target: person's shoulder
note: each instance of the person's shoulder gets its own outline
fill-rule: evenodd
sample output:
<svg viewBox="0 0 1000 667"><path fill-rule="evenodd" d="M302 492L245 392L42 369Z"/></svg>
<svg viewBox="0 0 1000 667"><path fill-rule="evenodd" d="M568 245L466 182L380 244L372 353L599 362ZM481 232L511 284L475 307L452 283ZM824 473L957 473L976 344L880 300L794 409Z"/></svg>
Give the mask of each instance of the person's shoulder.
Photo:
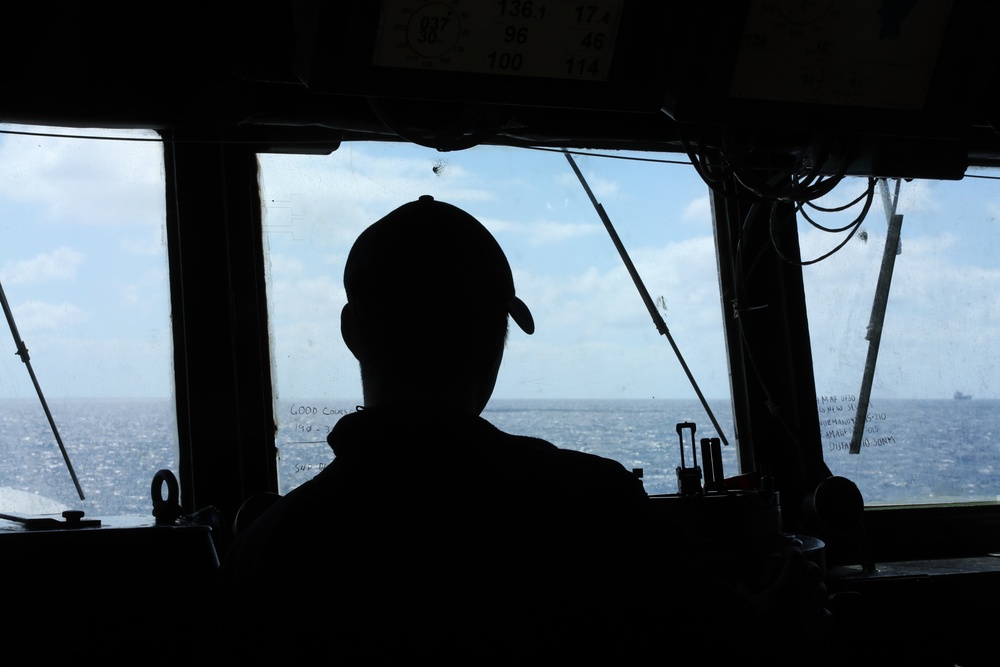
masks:
<svg viewBox="0 0 1000 667"><path fill-rule="evenodd" d="M505 433L501 431L505 445L513 456L521 457L526 465L533 467L537 474L548 479L554 487L562 487L566 493L592 494L596 492L612 496L617 495L634 498L645 498L646 494L641 481L637 475L628 469L619 461L592 453L563 448L541 438Z"/></svg>
<svg viewBox="0 0 1000 667"><path fill-rule="evenodd" d="M310 480L283 496L271 493L268 502L253 507L253 499L247 501L241 509L241 513L245 510L250 511L252 515L242 517L234 524L235 536L220 564L224 573L262 566L268 561L276 558L279 551L283 550L296 540L296 536L305 536L308 527L323 510L315 484Z"/></svg>
<svg viewBox="0 0 1000 667"><path fill-rule="evenodd" d="M504 445L513 447L527 456L533 456L568 466L589 467L595 469L603 469L610 472L626 471L623 465L618 461L593 453L564 448L544 439L531 436L512 434L496 429Z"/></svg>

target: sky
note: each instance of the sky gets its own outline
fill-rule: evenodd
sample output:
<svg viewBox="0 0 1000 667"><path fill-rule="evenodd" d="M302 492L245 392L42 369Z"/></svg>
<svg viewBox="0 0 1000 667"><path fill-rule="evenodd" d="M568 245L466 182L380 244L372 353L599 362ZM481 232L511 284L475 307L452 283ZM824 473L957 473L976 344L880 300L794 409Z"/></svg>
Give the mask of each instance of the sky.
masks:
<svg viewBox="0 0 1000 667"><path fill-rule="evenodd" d="M360 398L357 364L339 338L343 260L360 230L397 206L426 193L464 208L483 222L509 255L518 294L533 311L537 332L530 337L513 326L495 394L499 398L695 398L692 383L643 302L642 290L649 293L702 394L715 399L729 394L708 185L679 156L629 155L643 161L576 155L577 164L609 216L639 274L643 289L637 287L565 156L557 152L491 148L445 153L413 145L345 145L330 156L260 156L274 379L279 400ZM162 160L158 143L0 134L0 281L41 387L47 396L168 397L172 392L169 302L165 252ZM896 211L904 216L875 379L875 391L887 397L949 398L957 389L978 397L999 397L996 381L1000 271L997 249L998 186L995 180L969 177L961 181L903 182ZM884 247L886 215L879 196L856 234L830 258L804 267L818 394L858 393L868 348L865 336ZM0 332L0 397L32 397L36 394L8 330ZM803 260L824 256L846 238L798 221ZM849 177L820 203L830 207L857 198L868 182ZM826 228L840 227L858 215L856 207L840 214L812 214ZM64 130L77 135L126 137L124 131ZM400 299L421 297L400 286ZM41 128L0 127L9 130L38 132Z"/></svg>

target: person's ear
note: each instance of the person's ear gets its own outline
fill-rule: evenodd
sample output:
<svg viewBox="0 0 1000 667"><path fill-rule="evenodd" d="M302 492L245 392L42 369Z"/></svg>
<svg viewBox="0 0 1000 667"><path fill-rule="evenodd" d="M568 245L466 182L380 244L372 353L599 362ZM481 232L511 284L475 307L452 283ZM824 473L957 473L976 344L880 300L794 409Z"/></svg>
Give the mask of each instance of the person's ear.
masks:
<svg viewBox="0 0 1000 667"><path fill-rule="evenodd" d="M358 327L357 319L349 304L345 304L341 312L341 331L342 337L347 347L358 360L360 358Z"/></svg>
<svg viewBox="0 0 1000 667"><path fill-rule="evenodd" d="M488 365L484 365L484 372L478 377L479 382L475 398L476 402L476 414L480 414L485 408L493 393L498 376L503 357L504 349L505 348L501 347L495 359Z"/></svg>

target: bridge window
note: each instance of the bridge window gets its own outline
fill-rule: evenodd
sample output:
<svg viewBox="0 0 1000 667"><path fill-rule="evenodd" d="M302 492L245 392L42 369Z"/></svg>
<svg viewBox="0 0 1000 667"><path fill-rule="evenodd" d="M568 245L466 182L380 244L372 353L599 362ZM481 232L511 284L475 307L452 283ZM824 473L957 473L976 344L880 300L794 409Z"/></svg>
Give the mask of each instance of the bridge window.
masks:
<svg viewBox="0 0 1000 667"><path fill-rule="evenodd" d="M507 431L544 437L560 446L596 452L641 470L649 493L677 492L676 467L681 464L677 423L694 421L698 437L719 437L712 416L732 446L725 448L726 473L738 473L708 187L688 164L657 154L576 155L574 159L597 200L603 205L644 287L691 372L692 384L666 337L660 333L640 291L569 161L561 152L489 147L444 153L410 144L346 144L329 156L260 155L276 407L281 489L284 493L318 472L333 458L324 438L340 416L355 409L362 399L357 363L340 339L339 316L345 301L342 285L343 262L356 236L369 224L396 207L425 193L468 210L491 230L510 258L518 293L533 311L537 330L531 337L512 327L498 384L484 417ZM401 284L400 299L413 298ZM701 389L708 411L693 386Z"/></svg>
<svg viewBox="0 0 1000 667"><path fill-rule="evenodd" d="M88 130L1 125L0 130L0 276L6 312L0 330L0 505L7 514L40 514L80 508L89 516L151 515L150 486L153 475L162 467L176 471L178 450L173 394L172 346L165 232L165 209L162 146L154 132Z"/></svg>
<svg viewBox="0 0 1000 667"><path fill-rule="evenodd" d="M843 247L825 259L803 268L825 460L832 471L856 481L868 505L994 502L1000 499L1000 477L995 473L1000 459L1000 387L997 382L1000 356L1000 228L999 224L1000 174L994 171L970 171L962 181L880 181L872 183L873 202L868 215L855 224L862 202L840 213L804 209L823 229L798 218L803 260L824 256L843 241ZM847 203L870 188L867 179L848 179L816 204L832 209Z"/></svg>

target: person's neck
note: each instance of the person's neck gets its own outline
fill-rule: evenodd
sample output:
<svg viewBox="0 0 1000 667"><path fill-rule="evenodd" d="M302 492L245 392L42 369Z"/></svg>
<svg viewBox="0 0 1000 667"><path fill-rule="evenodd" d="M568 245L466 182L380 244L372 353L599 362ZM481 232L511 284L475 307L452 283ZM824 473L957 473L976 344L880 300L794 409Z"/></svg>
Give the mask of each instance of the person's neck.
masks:
<svg viewBox="0 0 1000 667"><path fill-rule="evenodd" d="M425 405L430 409L444 409L455 410L475 415L479 415L486 402L481 399L482 391L477 391L478 383L466 382L443 383L439 380L431 382L404 381L385 382L367 381L363 383L364 407L369 408L404 405L411 408L416 406Z"/></svg>

